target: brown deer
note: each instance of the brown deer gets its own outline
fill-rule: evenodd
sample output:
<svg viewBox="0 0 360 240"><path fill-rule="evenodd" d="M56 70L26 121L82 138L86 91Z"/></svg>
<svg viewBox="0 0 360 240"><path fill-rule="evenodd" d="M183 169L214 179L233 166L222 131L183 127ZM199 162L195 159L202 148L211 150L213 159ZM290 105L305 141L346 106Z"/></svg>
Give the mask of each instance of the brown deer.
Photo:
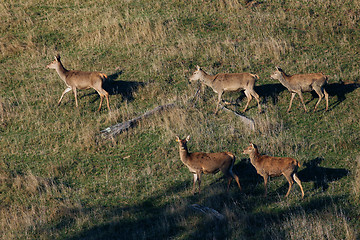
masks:
<svg viewBox="0 0 360 240"><path fill-rule="evenodd" d="M243 154L249 154L251 163L254 166L258 174L262 176L264 180L265 192L265 197L267 194L267 184L269 176L271 177L276 176L284 175L287 180L289 184L289 188L285 196L286 198L289 194L291 189L294 181L299 185L302 193L302 199L304 196L304 192L302 187L301 182L296 173L298 168L300 166L299 162L295 159L287 157L273 157L265 155L259 155L258 149L256 145L252 143L243 151Z"/></svg>
<svg viewBox="0 0 360 240"><path fill-rule="evenodd" d="M315 112L321 100L325 97L326 103L326 112L328 109L328 94L323 87L327 84L328 77L321 73L302 74L288 75L280 68L276 66L276 70L271 76L272 79L275 79L280 81L282 85L286 87L291 93L290 105L287 111L288 112L291 110L292 102L297 92L299 96L306 113L307 111L303 98L302 92L308 92L314 90L318 94L319 98L315 106L314 111Z"/></svg>
<svg viewBox="0 0 360 240"><path fill-rule="evenodd" d="M196 70L188 80L193 81L200 80L204 84L212 88L215 93L218 93L218 100L215 112L215 114L217 113L220 101L223 93L237 91L241 90L245 90L245 94L247 98L247 102L243 112L245 112L253 96L255 98L258 104L258 108L259 112L262 112L260 104L259 96L254 90L254 86L257 79L259 79L258 75L253 74L249 73L222 73L215 75L209 75L198 66Z"/></svg>
<svg viewBox="0 0 360 240"><path fill-rule="evenodd" d="M194 174L193 184L193 188L192 193L195 194L195 187L196 181L198 182L199 194L201 191L200 187L201 183L201 174L214 174L220 171L229 179L227 188L229 191L229 187L233 178L235 179L241 191L241 188L239 178L233 171L233 166L235 161L235 157L232 153L228 152L208 153L199 152L189 153L187 146L190 136L184 139L180 139L177 135L176 140L179 144L179 148L180 158L183 163L189 168L190 172Z"/></svg>
<svg viewBox="0 0 360 240"><path fill-rule="evenodd" d="M72 90L75 96L76 107L78 107L77 95L76 90L79 89L87 89L92 88L96 90L100 96L100 103L98 111L100 111L104 97L106 97L108 110L110 111L109 100L109 96L108 92L104 90L102 86L107 77L105 74L98 72L88 72L73 70L69 70L65 69L60 60L60 55L58 54L52 62L45 67L51 69L55 69L59 76L66 83L67 87L63 92L59 101L57 102L59 106L63 98L66 93Z"/></svg>

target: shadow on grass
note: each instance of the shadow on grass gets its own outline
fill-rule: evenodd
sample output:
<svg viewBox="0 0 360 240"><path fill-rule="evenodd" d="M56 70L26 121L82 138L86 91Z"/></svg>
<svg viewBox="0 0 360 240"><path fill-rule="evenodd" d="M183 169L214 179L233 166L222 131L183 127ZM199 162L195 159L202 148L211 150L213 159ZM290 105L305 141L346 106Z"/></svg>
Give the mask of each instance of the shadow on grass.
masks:
<svg viewBox="0 0 360 240"><path fill-rule="evenodd" d="M273 83L275 84L270 84L256 85L254 88L255 92L259 95L261 103L265 103L269 101L270 101L274 104L276 104L278 100L278 95L286 89L282 84L278 83ZM244 91L239 91L240 96L236 99L235 103L231 101L231 104L236 105L241 105L241 101L246 98ZM251 101L255 101L255 99ZM251 108L251 106L248 107Z"/></svg>
<svg viewBox="0 0 360 240"><path fill-rule="evenodd" d="M360 84L359 84L352 82L346 82L340 81L337 83L331 83L326 85L325 88L329 95L329 103L331 98L336 96L337 100L333 103L329 105L329 109L333 109L336 107L341 103L346 100L346 95L352 92L358 88L360 87ZM304 103L307 104L315 99L318 99L319 97L315 91L311 91L312 98ZM321 100L325 102L325 99Z"/></svg>
<svg viewBox="0 0 360 240"><path fill-rule="evenodd" d="M328 107L333 108L334 108L346 99L346 94L348 94L360 87L360 84L359 84L352 82L349 83L341 81L338 83L333 83L326 85L325 90L329 93L330 97L334 97L335 96L337 97L337 101L331 106Z"/></svg>
<svg viewBox="0 0 360 240"><path fill-rule="evenodd" d="M185 183L179 182L178 184L170 188L165 192L159 192L157 195L150 197L139 204L136 204L125 207L109 206L111 207L103 207L99 206L99 208L82 210L85 215L92 216L96 211L102 218L102 223L98 225L85 230L68 239L76 240L77 239L168 239L173 237L183 230L182 228L178 223L180 215L184 217L183 213L184 209L180 205L178 209L174 209L169 205L162 205L158 206L159 201L160 201L169 194L167 192L180 191ZM69 221L70 226L74 224Z"/></svg>
<svg viewBox="0 0 360 240"><path fill-rule="evenodd" d="M113 74L109 75L107 80L103 83L103 87L109 94L110 95L121 95L123 100L131 101L135 100L134 99L133 93L138 90L138 88L146 85L142 82L132 81L114 81L124 72L120 71ZM97 101L100 97L96 91L92 91L88 93L81 96L80 95L80 99L87 96L93 95L97 95L97 97L91 102L93 102ZM111 99L110 102L111 104Z"/></svg>
<svg viewBox="0 0 360 240"><path fill-rule="evenodd" d="M321 197L310 199L312 200L298 204L294 204L289 207L284 207L270 211L265 211L248 214L248 218L244 222L244 228L242 238L247 239L291 239L287 230L284 230L288 227L283 228L284 224L288 226L297 227L289 221L298 220L303 221L304 215L317 213L318 214L324 213L329 217L337 217L333 208L346 199L346 196L321 196ZM299 232L308 237L312 238L312 229L307 229L302 226L298 226L298 229L293 229L293 232ZM336 227L342 229L343 225ZM333 222L333 226L337 225ZM300 235L298 239L302 239ZM345 209L344 212L348 212ZM311 219L307 220L311 222Z"/></svg>
<svg viewBox="0 0 360 240"><path fill-rule="evenodd" d="M254 87L255 92L259 95L260 99L260 102L263 104L269 101L270 101L274 104L276 104L278 100L278 95L286 89L283 85L279 83L274 83L276 84L268 84L258 85ZM246 96L243 90L231 93L232 97L233 95L237 94L238 96L235 101L227 100L224 99L229 97L230 94L224 94L223 97L223 101L230 103L232 105L237 106L242 108L245 107L246 101ZM254 108L257 108L257 104L255 98L253 98L250 103L247 110Z"/></svg>
<svg viewBox="0 0 360 240"><path fill-rule="evenodd" d="M255 86L254 90L258 93L264 104L270 100L273 104L276 104L278 101L278 95L282 92L286 90L287 92L287 90L282 84L278 83L273 83L275 84L265 84L257 86Z"/></svg>
<svg viewBox="0 0 360 240"><path fill-rule="evenodd" d="M103 87L110 95L121 95L124 100L131 101L134 99L133 94L138 88L143 86L146 85L142 82L132 81L114 81L124 72L120 71L115 73L108 76L108 80L104 82Z"/></svg>
<svg viewBox="0 0 360 240"><path fill-rule="evenodd" d="M116 203L112 206L98 206L86 209L75 209L70 211L79 213L79 219L91 219L92 227L85 226L69 239L75 240L84 239L207 239L262 239L267 238L286 239L289 234L280 228L280 226L291 218L309 213L326 211L334 206L343 202L347 198L339 196L320 196L293 203L289 206L289 202L282 197L273 196L264 198L262 188L257 193L253 190L259 183L263 184L262 179L248 162L242 161L233 168L239 176L244 192L240 192L233 180L229 193L226 189L226 181L222 180L202 187L202 193L194 195L187 194L179 199L178 195L187 192L191 193L192 177L189 172L189 179L185 181L179 181L163 191L158 192L137 204L128 204L124 207ZM193 202L216 210L225 216L225 220L220 220L192 209L189 207ZM66 229L77 229L77 221L72 217L63 216L56 228L62 232ZM320 170L331 176L334 181L341 175L330 173L326 170ZM310 177L312 173L301 175L306 182L306 176ZM279 227L272 231L273 226ZM100 223L96 224L97 218ZM165 202L165 198L170 199Z"/></svg>
<svg viewBox="0 0 360 240"><path fill-rule="evenodd" d="M332 109L334 108L346 99L346 95L352 92L360 87L360 84L353 82L347 82L339 81L341 82L328 84L324 87L329 94L329 98L337 96L337 101L328 107ZM278 83L272 84L266 84L255 86L254 89L259 95L263 103L270 101L275 105L278 101L278 95L284 91L288 91L282 84ZM315 91L311 91L312 99L306 102L306 104L319 97ZM242 92L241 96L236 100L236 103L240 102L246 95Z"/></svg>
<svg viewBox="0 0 360 240"><path fill-rule="evenodd" d="M316 158L308 162L304 163L304 165L306 168L298 172L299 179L303 182L313 182L314 184L314 188L316 189L320 188L324 191L328 189L329 185L327 184L330 182L336 181L346 176L350 173L347 169L341 168L331 168L319 167L320 163L325 159L322 158Z"/></svg>

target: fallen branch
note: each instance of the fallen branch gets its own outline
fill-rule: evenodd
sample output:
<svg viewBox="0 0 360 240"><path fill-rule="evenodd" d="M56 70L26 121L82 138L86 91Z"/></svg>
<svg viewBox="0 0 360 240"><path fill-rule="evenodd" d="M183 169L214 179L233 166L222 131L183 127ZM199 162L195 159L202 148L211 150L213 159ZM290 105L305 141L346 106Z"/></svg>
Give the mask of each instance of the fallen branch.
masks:
<svg viewBox="0 0 360 240"><path fill-rule="evenodd" d="M136 126L138 122L155 114L156 113L173 108L178 104L174 103L171 103L169 104L161 105L151 110L146 112L142 115L129 120L109 127L101 131L100 132L102 138L106 139L110 139ZM220 104L221 107L226 110L232 112L237 116L240 117L241 120L245 125L246 123L253 132L255 129L255 125L254 121L227 108L224 105ZM198 90L196 92L194 96L188 103L193 103L193 106L195 106L200 90L201 85Z"/></svg>
<svg viewBox="0 0 360 240"><path fill-rule="evenodd" d="M100 130L101 135L104 139L108 139L112 138L117 135L120 134L125 131L136 126L139 121L149 117L153 115L158 112L170 109L171 108L173 108L177 105L174 103L170 103L172 104L161 105L151 110L146 112L142 115L129 120L125 122L119 123L115 125L109 127L101 131Z"/></svg>
<svg viewBox="0 0 360 240"><path fill-rule="evenodd" d="M191 206L189 207L193 209L199 211L203 213L214 217L219 220L224 220L225 218L225 216L221 214L217 211L211 208L203 206L196 204L189 205Z"/></svg>
<svg viewBox="0 0 360 240"><path fill-rule="evenodd" d="M224 105L220 104L221 108L222 108L233 113L240 118L243 123L249 126L252 131L255 131L255 122L251 119L244 116L230 109L229 109Z"/></svg>

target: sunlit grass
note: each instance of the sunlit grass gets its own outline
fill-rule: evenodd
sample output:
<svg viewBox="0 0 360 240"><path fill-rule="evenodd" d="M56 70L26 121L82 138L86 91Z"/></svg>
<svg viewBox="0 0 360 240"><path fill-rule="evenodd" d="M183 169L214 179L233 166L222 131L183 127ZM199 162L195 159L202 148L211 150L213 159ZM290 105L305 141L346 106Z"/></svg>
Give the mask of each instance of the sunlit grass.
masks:
<svg viewBox="0 0 360 240"><path fill-rule="evenodd" d="M145 239L248 239L354 239L358 238L359 162L359 62L357 41L360 6L356 1L291 1L287 2L235 1L194 1L190 3L178 1L114 1L108 0L80 2L28 0L0 2L0 190L0 234L5 239L104 239L108 238ZM223 72L251 72L259 75L255 90L259 92L265 113L258 114L254 100L245 115L255 121L256 131L251 131L232 113L222 110L215 117L216 95L209 87L193 102L198 85L189 83L188 78L198 64L212 74ZM203 194L192 196L191 191L192 175L180 160L175 135L183 137L190 135L189 150L206 152L231 151L236 155L235 170L245 191L239 192L235 184L226 192L226 181L220 174L203 176ZM78 91L79 108L75 107L74 95L68 93L59 107L57 102L66 86L54 70L44 69L57 53L61 54L64 65L69 69L105 72L121 88L123 83L133 82L138 87L110 95L111 113L104 109L96 113L100 99L93 90ZM291 113L286 113L291 94L269 76L278 65L291 74L321 72L329 76L330 90L330 111L324 112L325 105L321 103L317 112L305 113L298 98L294 100ZM268 198L263 198L263 182L241 152L250 141L258 145L262 154L293 157L300 161L306 198L302 201L297 186L285 200L287 182L282 178L271 178ZM140 122L136 127L108 141L99 136L99 131L115 123L126 121L158 106L174 102L178 107ZM227 217L223 223L188 207L194 203L212 208ZM231 109L240 112L246 101L243 93L226 93L222 98L234 101L242 96ZM317 100L311 93L304 93L307 108L313 108ZM321 180L305 171L321 175ZM339 80L350 85L340 85Z"/></svg>

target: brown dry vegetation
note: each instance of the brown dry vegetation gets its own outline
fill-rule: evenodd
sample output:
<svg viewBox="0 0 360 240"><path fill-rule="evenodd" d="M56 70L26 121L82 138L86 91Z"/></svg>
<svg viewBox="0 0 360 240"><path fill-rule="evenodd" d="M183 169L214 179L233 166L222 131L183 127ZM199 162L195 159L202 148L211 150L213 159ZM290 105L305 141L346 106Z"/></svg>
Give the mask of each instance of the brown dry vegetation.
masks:
<svg viewBox="0 0 360 240"><path fill-rule="evenodd" d="M357 239L359 235L359 159L360 139L359 74L359 32L360 1L341 1L252 1L247 5L242 1L229 0L217 1L72 1L14 0L0 2L0 235L5 239L246 239ZM233 114L223 111L214 117L216 95L208 87L196 103L191 102L198 85L188 83L188 78L198 64L211 74L223 72L251 72L260 75L255 91L261 96L264 113L258 115L255 102L251 103L246 115L255 121L256 131L252 132ZM239 174L243 192L233 185L228 194L224 189L225 181L218 175L203 178L201 195L191 196L191 175L179 159L175 135L192 137L190 151L216 152L231 151L237 156L235 171ZM324 113L324 103L320 104L318 112L305 114L295 99L291 114L286 113L290 96L286 89L269 77L275 66L284 67L290 74L321 72L329 76L330 110ZM241 153L250 140L259 145L261 154L293 157L300 161L299 177L303 183L306 199L300 200L299 188L295 187L287 199L282 198L287 187L283 179L272 179L268 187L269 197L264 199L262 180ZM68 69L105 72L113 82L109 82L111 111L96 112L100 97L91 89L79 93L79 108L74 109L75 102L70 93L64 97L62 106L57 107L56 103L65 86L56 73L44 68L58 51ZM110 141L103 141L99 136L99 131L118 122L125 121L157 106L175 101L180 107L143 121L136 127ZM227 218L224 222L189 209L194 202L215 209ZM228 93L222 98L234 101L240 95L239 103L229 107L239 112L246 101L242 93ZM303 97L308 108L313 108L317 99L307 92Z"/></svg>

